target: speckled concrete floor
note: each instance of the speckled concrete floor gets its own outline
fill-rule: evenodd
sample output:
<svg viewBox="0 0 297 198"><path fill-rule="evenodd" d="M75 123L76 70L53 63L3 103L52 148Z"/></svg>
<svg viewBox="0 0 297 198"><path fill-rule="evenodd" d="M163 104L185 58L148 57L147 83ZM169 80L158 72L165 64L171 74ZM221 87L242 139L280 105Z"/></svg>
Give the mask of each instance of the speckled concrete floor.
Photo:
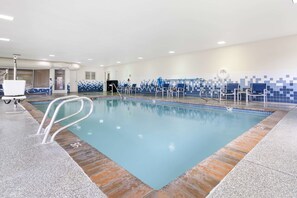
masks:
<svg viewBox="0 0 297 198"><path fill-rule="evenodd" d="M263 198L282 197L291 197L289 198L297 197L297 148L297 126L296 122L297 118L297 109L293 109L275 126L253 150L249 152L243 160L238 163L235 167L223 180L216 188L214 188L208 197L210 198L225 197L232 197L236 198L241 197L259 197Z"/></svg>
<svg viewBox="0 0 297 198"><path fill-rule="evenodd" d="M38 127L38 123L33 119L29 113L25 111L21 112L15 112L12 105L6 105L0 100L0 188L0 197L32 198L51 197L88 197L92 198L99 197L106 197L73 160L57 143L41 145L41 137L34 135ZM16 111L23 111L20 107Z"/></svg>
<svg viewBox="0 0 297 198"><path fill-rule="evenodd" d="M40 145L41 138L33 135L37 129L37 123L28 113L14 114L5 114L4 111L9 111L13 109L12 105L5 105L0 102L0 160L0 194L3 197L105 197L102 193L88 178L72 160L61 147L56 144L46 145ZM226 177L212 192L208 197L297 197L297 191L295 187L297 184L296 166L297 158L296 154L297 128L295 121L297 117L297 110L292 110L269 134L266 138L257 145ZM235 104L231 101L218 102L217 100L210 100L206 101L198 98L187 98L181 99L164 97L165 100L177 101L211 105L228 106L243 108L268 109L274 110L283 109L289 110L294 109L296 105L268 103L264 106L263 103L250 103L246 106L245 102ZM48 100L61 95L54 95L52 96L30 96L34 100ZM98 93L87 96L101 96L106 94Z"/></svg>

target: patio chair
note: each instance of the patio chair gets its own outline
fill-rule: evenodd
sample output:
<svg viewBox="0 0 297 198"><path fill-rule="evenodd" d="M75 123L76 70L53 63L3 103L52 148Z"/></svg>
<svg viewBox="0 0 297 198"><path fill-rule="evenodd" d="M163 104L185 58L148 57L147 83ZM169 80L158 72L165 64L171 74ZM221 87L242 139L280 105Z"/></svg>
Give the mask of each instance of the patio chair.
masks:
<svg viewBox="0 0 297 198"><path fill-rule="evenodd" d="M26 81L24 80L4 80L3 85L3 89L4 95L2 98L5 104L9 104L12 101L14 101L14 105L16 109L18 103L20 103L20 101L26 99L25 93L25 89Z"/></svg>
<svg viewBox="0 0 297 198"><path fill-rule="evenodd" d="M130 87L130 92L133 93L133 91L136 95L137 89L137 84L132 84L131 89Z"/></svg>
<svg viewBox="0 0 297 198"><path fill-rule="evenodd" d="M128 93L129 89L129 85L126 83L124 84L123 84L118 87L118 91L121 93L126 93L124 94Z"/></svg>
<svg viewBox="0 0 297 198"><path fill-rule="evenodd" d="M170 84L169 83L165 83L161 86L163 87L156 87L155 94L156 97L158 93L161 92L162 94L162 96L163 98L165 91L168 97L170 90Z"/></svg>
<svg viewBox="0 0 297 198"><path fill-rule="evenodd" d="M250 87L251 88L246 90L246 103L248 103L249 99L249 97L263 97L263 102L265 103L267 100L267 87L266 83L251 83Z"/></svg>
<svg viewBox="0 0 297 198"><path fill-rule="evenodd" d="M220 92L220 102L222 98L222 96L226 96L226 99L228 99L228 96L233 96L234 100L235 103L236 99L236 96L237 92L239 89L240 88L239 83L227 83L227 84L224 89L221 89Z"/></svg>
<svg viewBox="0 0 297 198"><path fill-rule="evenodd" d="M178 83L175 88L171 89L170 91L173 97L174 93L176 93L176 96L179 97L179 94L182 93L184 98L185 94L185 84L181 83Z"/></svg>

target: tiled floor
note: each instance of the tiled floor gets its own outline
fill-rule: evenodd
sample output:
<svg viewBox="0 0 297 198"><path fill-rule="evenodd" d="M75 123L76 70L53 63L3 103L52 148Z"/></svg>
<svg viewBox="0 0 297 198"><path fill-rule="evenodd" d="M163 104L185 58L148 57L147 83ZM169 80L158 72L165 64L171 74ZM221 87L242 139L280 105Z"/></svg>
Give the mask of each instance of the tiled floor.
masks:
<svg viewBox="0 0 297 198"><path fill-rule="evenodd" d="M154 191L149 187L95 149L80 140L69 131L65 131L61 134L57 136L56 140L82 168L85 172L100 189L109 197L199 197L205 197L234 167L238 163L286 114L288 110L293 109L295 105L278 104L268 103L264 106L263 103L250 103L247 105L244 103L235 103L231 101L226 101L220 102L212 99L207 101L197 98L187 98L179 99L166 97L161 100L179 101L185 103L203 104L207 105L224 106L247 109L258 109L262 110L275 111L273 114L232 142L221 149L212 156L208 158L162 189L158 191ZM24 105L34 118L40 122L43 114L27 103L24 103ZM49 100L57 96L41 97L35 96L30 99L31 101ZM82 146L75 149L68 145L79 141ZM90 97L98 97L98 95L87 95ZM145 98L160 99L162 98L147 97ZM144 97L142 96L132 96L135 97Z"/></svg>

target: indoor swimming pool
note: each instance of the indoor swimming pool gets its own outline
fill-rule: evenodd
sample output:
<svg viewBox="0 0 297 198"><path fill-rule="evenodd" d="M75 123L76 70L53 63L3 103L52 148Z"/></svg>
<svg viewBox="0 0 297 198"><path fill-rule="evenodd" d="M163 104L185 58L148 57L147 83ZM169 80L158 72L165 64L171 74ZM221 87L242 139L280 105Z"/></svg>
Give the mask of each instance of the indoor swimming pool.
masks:
<svg viewBox="0 0 297 198"><path fill-rule="evenodd" d="M116 98L102 98L94 100L94 110L91 116L82 122L70 127L70 131L105 155L145 183L155 189L160 189L215 152L267 117L271 113L267 112L234 109L231 112L221 107L216 107L150 100L138 99L129 99L123 100ZM77 111L80 106L75 103L70 103L65 105L59 117L68 115ZM33 105L44 113L49 103L43 102L33 103ZM63 125L71 121L62 123Z"/></svg>

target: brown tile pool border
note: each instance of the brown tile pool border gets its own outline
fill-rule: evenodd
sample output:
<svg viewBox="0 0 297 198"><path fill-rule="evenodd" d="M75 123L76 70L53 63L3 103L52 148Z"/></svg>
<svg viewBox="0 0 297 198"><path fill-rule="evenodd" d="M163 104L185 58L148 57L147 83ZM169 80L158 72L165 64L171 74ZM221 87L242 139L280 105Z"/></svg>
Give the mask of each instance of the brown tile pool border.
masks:
<svg viewBox="0 0 297 198"><path fill-rule="evenodd" d="M85 142L68 130L63 130L55 139L60 146L64 148L73 159L99 188L109 197L169 197L206 197L209 193L235 166L249 151L253 149L260 140L289 112L287 111L277 110L262 121L232 141L209 157L204 160L164 187L160 190L154 190L103 154L92 146ZM22 104L31 115L35 119L40 123L44 114L25 100ZM51 132L56 130L62 126L55 124ZM78 142L82 146L76 147L70 146ZM248 109L256 110L254 108L243 108ZM46 123L49 123L49 118ZM41 99L36 101L43 101ZM188 102L186 103L195 104Z"/></svg>

